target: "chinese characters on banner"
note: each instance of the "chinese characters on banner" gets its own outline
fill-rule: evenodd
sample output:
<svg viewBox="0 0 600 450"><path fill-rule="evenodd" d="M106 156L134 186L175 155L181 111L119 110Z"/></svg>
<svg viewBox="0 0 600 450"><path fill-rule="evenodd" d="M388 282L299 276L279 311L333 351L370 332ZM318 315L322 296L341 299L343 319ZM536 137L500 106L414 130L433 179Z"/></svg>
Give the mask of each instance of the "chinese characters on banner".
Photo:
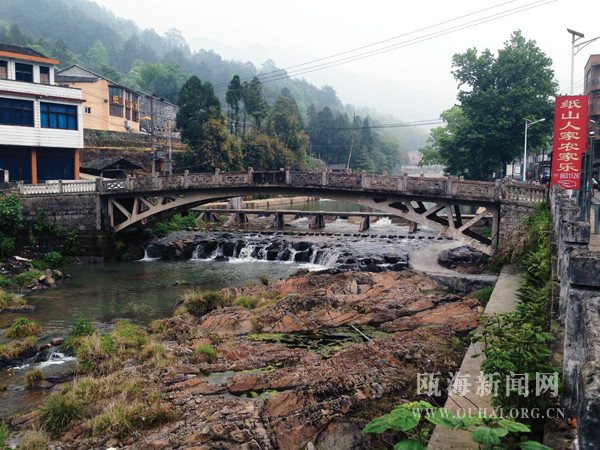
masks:
<svg viewBox="0 0 600 450"><path fill-rule="evenodd" d="M580 188L581 166L582 154L586 151L588 115L588 96L565 96L556 98L554 128L551 185L558 184L563 188L576 190Z"/></svg>

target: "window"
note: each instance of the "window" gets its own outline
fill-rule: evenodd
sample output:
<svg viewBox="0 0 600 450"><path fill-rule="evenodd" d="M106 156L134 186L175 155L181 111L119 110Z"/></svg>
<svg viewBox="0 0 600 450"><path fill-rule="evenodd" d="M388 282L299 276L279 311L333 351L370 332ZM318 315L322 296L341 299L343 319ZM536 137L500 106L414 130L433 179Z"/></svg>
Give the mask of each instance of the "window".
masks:
<svg viewBox="0 0 600 450"><path fill-rule="evenodd" d="M85 107L85 109L84 109L86 114L91 114L91 107Z"/></svg>
<svg viewBox="0 0 600 450"><path fill-rule="evenodd" d="M28 101L3 98L0 98L0 124L4 125L33 126L33 101Z"/></svg>
<svg viewBox="0 0 600 450"><path fill-rule="evenodd" d="M41 128L53 128L62 129L77 130L77 106L64 105L60 104L46 103L41 102L40 105Z"/></svg>
<svg viewBox="0 0 600 450"><path fill-rule="evenodd" d="M132 94L132 101L131 99L132 107L132 120L135 122L139 122L139 99L138 95L134 94Z"/></svg>
<svg viewBox="0 0 600 450"><path fill-rule="evenodd" d="M109 94L110 116L123 117L123 107L124 103L123 98L123 89L118 87L113 86L109 86Z"/></svg>
<svg viewBox="0 0 600 450"><path fill-rule="evenodd" d="M29 64L15 63L15 79L18 81L33 82L33 66Z"/></svg>
<svg viewBox="0 0 600 450"><path fill-rule="evenodd" d="M40 83L43 84L50 84L50 76L49 67L40 66Z"/></svg>
<svg viewBox="0 0 600 450"><path fill-rule="evenodd" d="M0 61L0 79L7 79L8 77L7 61Z"/></svg>

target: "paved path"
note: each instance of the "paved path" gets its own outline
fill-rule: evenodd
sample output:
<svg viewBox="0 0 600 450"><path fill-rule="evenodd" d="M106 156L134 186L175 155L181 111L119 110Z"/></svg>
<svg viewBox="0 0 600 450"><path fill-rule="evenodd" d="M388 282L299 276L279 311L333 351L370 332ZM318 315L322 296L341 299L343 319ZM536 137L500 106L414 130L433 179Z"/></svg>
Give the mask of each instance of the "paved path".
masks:
<svg viewBox="0 0 600 450"><path fill-rule="evenodd" d="M477 414L477 410L487 410L490 414L492 409L491 404L492 396L476 395L477 381L484 356L475 358L471 356L481 353L482 343L471 344L464 358L459 371L461 377L468 375L468 379L471 384L470 392L463 396L456 394L450 394L444 406L455 415L458 410L462 410L469 414ZM513 265L505 265L502 270L486 308L484 314L490 315L514 310L515 306L518 302L517 291L521 280L521 276L518 267ZM458 430L450 430L438 426L435 429L429 442L428 449L433 450L476 450L480 447L470 438L470 432Z"/></svg>

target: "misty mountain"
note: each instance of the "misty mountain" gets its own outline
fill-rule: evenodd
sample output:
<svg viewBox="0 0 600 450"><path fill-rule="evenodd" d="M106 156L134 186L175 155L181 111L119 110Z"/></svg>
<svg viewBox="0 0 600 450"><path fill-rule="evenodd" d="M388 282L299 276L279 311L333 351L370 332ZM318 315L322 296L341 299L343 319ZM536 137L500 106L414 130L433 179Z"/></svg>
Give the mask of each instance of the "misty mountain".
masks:
<svg viewBox="0 0 600 450"><path fill-rule="evenodd" d="M379 80L365 79L336 68L328 68L329 79L336 79L339 84L333 87L321 76L322 72L314 72L301 79L271 75L281 67L312 59L310 55L294 56L294 61L282 50L253 44L244 49L231 48L209 38L197 38L189 45L178 30L170 29L162 36L152 29L142 30L132 21L117 17L113 13L89 0L0 0L0 38L16 44L33 46L37 50L61 61L61 67L77 63L97 71L108 78L134 88L150 88L138 84L140 67L157 64L155 70L165 70L179 80L184 76L195 75L215 86L215 91L223 103L228 84L234 74L248 80L257 75L264 74L263 84L267 102L272 104L285 86L290 90L306 123L308 108L314 104L318 110L327 107L339 113L356 114L359 108L368 107L372 124L401 122L397 118L377 111L411 111L407 118L418 112L419 102L397 86L387 86ZM415 150L423 145L427 137L427 130L416 128L397 128L384 131L400 137L403 151ZM374 104L374 98L401 99L406 108L393 101ZM374 95L374 90L388 89L387 93ZM176 94L164 97L176 102ZM152 93L161 88L152 85Z"/></svg>

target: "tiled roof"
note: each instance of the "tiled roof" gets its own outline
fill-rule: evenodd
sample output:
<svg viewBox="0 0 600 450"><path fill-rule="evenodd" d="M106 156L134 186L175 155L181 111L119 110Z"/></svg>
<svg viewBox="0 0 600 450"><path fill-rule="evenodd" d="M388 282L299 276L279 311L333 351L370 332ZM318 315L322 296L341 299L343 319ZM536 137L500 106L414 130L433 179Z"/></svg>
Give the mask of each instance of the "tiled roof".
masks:
<svg viewBox="0 0 600 450"><path fill-rule="evenodd" d="M105 170L109 168L117 170L120 169L143 169L143 167L122 157L106 157L104 158L98 158L82 164L80 166L81 169L96 170ZM109 167L111 166L117 166L115 167Z"/></svg>
<svg viewBox="0 0 600 450"><path fill-rule="evenodd" d="M8 52L13 53L37 57L46 58L46 56L28 47L24 46L17 45L4 43L0 42L0 51Z"/></svg>

